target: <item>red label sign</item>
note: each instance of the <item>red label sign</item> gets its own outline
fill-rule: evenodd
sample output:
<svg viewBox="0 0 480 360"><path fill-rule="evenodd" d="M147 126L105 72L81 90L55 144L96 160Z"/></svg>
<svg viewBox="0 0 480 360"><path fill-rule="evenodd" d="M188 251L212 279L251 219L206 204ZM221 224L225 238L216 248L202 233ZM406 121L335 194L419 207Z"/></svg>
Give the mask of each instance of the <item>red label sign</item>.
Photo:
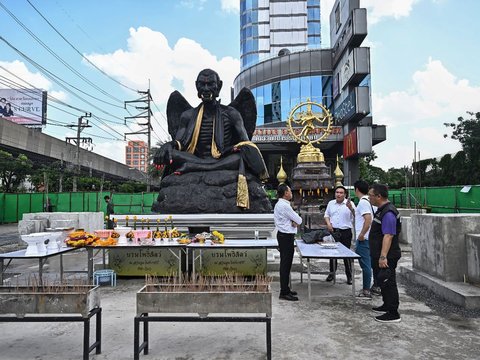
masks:
<svg viewBox="0 0 480 360"><path fill-rule="evenodd" d="M346 135L345 134L343 145L343 155L344 159L347 159L356 155L358 155L357 131L356 129L353 129L353 130Z"/></svg>

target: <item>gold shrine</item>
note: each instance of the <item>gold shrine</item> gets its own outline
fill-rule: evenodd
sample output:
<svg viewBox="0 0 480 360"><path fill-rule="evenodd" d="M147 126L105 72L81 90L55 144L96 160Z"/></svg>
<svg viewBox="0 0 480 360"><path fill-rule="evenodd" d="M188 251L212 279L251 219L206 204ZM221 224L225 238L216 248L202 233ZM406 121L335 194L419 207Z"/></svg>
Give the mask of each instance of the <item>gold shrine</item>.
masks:
<svg viewBox="0 0 480 360"><path fill-rule="evenodd" d="M324 162L324 157L320 149L313 145L320 142L330 135L332 126L333 118L330 112L322 104L310 101L308 98L307 101L299 104L293 108L287 121L287 128L296 141L303 144L297 158L297 163L312 162ZM321 127L323 131L322 135L314 139L315 129ZM319 112L314 112L312 108L317 108Z"/></svg>
<svg viewBox="0 0 480 360"><path fill-rule="evenodd" d="M324 223L323 216L326 205L333 195L332 189L339 184L343 175L338 167L338 156L337 160L337 168L333 175L331 170L325 163L325 157L317 145L331 134L333 122L333 116L324 105L308 100L297 105L291 110L287 123L287 127L290 133L301 146L297 159L297 165L292 171L291 187L293 191L293 202L298 212L308 220L308 227Z"/></svg>

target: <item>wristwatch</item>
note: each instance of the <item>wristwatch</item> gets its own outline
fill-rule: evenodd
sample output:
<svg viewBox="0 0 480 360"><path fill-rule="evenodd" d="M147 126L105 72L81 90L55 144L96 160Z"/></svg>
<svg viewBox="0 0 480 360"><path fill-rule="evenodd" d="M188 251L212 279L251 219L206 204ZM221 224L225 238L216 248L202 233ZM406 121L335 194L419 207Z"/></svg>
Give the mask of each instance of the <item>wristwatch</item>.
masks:
<svg viewBox="0 0 480 360"><path fill-rule="evenodd" d="M382 260L386 260L386 257L384 256L380 256L379 259Z"/></svg>

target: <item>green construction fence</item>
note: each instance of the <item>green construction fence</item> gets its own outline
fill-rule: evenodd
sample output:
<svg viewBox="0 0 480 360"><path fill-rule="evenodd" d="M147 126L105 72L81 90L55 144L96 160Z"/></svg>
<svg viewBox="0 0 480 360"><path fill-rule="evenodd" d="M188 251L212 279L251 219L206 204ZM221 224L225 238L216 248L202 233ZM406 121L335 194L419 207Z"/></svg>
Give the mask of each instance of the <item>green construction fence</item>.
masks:
<svg viewBox="0 0 480 360"><path fill-rule="evenodd" d="M152 205L159 193L138 193L132 194L126 193L94 192L68 192L66 193L49 193L48 196L50 203L52 212L97 212L106 210L106 204L104 200L104 196L109 195L113 202L116 214L150 214ZM24 213L33 213L46 211L46 203L47 195L43 193L24 193L20 194L0 193L0 223L15 223L22 219Z"/></svg>
<svg viewBox="0 0 480 360"><path fill-rule="evenodd" d="M397 207L406 208L423 208L432 213L480 213L480 185L463 186L458 186L411 188L390 191L389 198Z"/></svg>
<svg viewBox="0 0 480 360"><path fill-rule="evenodd" d="M432 213L480 213L480 184L470 186L456 186L421 188L407 188L389 191L389 198L397 207L406 208L423 208ZM90 212L105 211L106 207L104 196L109 194L114 204L116 214L150 214L152 205L159 193L139 193L131 194L127 193L93 192L68 192L66 193L48 193L53 212ZM0 193L0 223L12 223L20 221L24 213L45 212L46 193L26 193L18 194Z"/></svg>

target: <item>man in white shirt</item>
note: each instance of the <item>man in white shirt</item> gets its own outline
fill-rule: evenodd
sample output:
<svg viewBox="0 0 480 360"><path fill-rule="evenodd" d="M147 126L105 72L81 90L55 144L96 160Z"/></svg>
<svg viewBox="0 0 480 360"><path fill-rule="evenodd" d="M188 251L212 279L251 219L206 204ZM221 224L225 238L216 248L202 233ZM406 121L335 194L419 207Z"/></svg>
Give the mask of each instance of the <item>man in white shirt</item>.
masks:
<svg viewBox="0 0 480 360"><path fill-rule="evenodd" d="M326 222L328 231L331 233L340 233L340 238L335 240L340 242L350 250L352 235L353 209L352 211L349 207L354 205L346 198L347 192L346 188L340 185L335 188L335 199L330 201L325 212L324 218ZM351 263L349 259L344 259L345 271L347 279L347 284L352 284L352 280ZM331 281L335 278L333 275L337 268L337 260L330 260L330 273L325 281Z"/></svg>
<svg viewBox="0 0 480 360"><path fill-rule="evenodd" d="M292 199L292 192L289 186L285 184L280 184L277 190L278 201L274 209L274 220L277 231L277 238L280 254L280 282L281 288L279 298L284 300L293 301L298 301L297 293L291 290L289 286L290 273L294 254L294 241L298 226L302 223L302 219L293 209L290 204L290 200Z"/></svg>
<svg viewBox="0 0 480 360"><path fill-rule="evenodd" d="M369 234L373 216L373 209L367 195L369 187L368 182L361 180L359 180L354 183L355 196L360 200L355 208L350 204L350 209L354 209L355 213L355 217L356 253L361 256L359 262L362 269L363 287L357 296L371 300L370 286L372 277L372 267L370 255L369 238Z"/></svg>

